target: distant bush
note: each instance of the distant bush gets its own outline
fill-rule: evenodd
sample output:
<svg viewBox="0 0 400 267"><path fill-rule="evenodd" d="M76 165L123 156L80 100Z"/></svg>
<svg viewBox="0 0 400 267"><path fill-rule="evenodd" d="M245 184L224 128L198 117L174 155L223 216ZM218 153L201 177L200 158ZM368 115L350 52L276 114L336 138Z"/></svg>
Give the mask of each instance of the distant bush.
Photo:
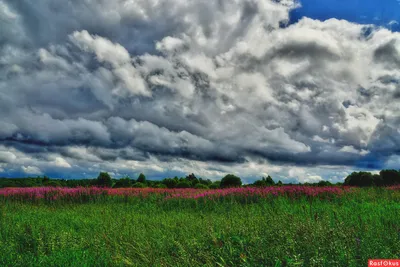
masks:
<svg viewBox="0 0 400 267"><path fill-rule="evenodd" d="M204 180L206 179L199 178L199 183L203 184L209 187L212 183L212 181L208 179Z"/></svg>
<svg viewBox="0 0 400 267"><path fill-rule="evenodd" d="M218 181L213 182L211 185L209 185L210 190L211 189L216 189L220 188L220 183L222 182Z"/></svg>
<svg viewBox="0 0 400 267"><path fill-rule="evenodd" d="M178 180L171 178L165 178L162 182L163 184L167 186L167 188L175 188L178 182Z"/></svg>
<svg viewBox="0 0 400 267"><path fill-rule="evenodd" d="M332 184L328 181L322 181L318 182L317 186L332 186Z"/></svg>
<svg viewBox="0 0 400 267"><path fill-rule="evenodd" d="M261 187L270 186L275 185L275 183L271 177L272 176L267 176L269 177L264 177L260 180L255 181L253 184L254 186Z"/></svg>
<svg viewBox="0 0 400 267"><path fill-rule="evenodd" d="M179 182L176 186L176 188L190 188L191 186L190 182L186 181L183 181Z"/></svg>
<svg viewBox="0 0 400 267"><path fill-rule="evenodd" d="M240 178L232 174L229 174L222 178L220 186L221 188L234 187L240 187L242 184L242 182Z"/></svg>
<svg viewBox="0 0 400 267"><path fill-rule="evenodd" d="M132 186L132 183L129 177L125 177L127 178L122 178L116 181L115 185L112 187L117 188L127 188Z"/></svg>
<svg viewBox="0 0 400 267"><path fill-rule="evenodd" d="M194 188L199 189L208 189L210 188L206 185L199 183L195 185Z"/></svg>
<svg viewBox="0 0 400 267"><path fill-rule="evenodd" d="M147 186L145 184L140 182L136 182L136 183L132 185L132 187L137 188L144 188Z"/></svg>
<svg viewBox="0 0 400 267"><path fill-rule="evenodd" d="M61 182L53 180L46 182L45 186L55 187L59 187L63 186L61 184Z"/></svg>

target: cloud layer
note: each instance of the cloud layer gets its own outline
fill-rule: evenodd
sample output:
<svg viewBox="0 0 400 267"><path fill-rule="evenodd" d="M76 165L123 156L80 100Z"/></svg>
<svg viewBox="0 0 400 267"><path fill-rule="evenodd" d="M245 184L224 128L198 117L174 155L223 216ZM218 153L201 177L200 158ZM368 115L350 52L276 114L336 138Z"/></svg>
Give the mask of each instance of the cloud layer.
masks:
<svg viewBox="0 0 400 267"><path fill-rule="evenodd" d="M305 18L289 26L289 12L298 6L292 1L235 0L228 3L219 0L203 1L157 0L73 1L8 1L0 0L0 171L7 175L28 174L50 174L67 177L92 176L100 170L108 170L116 175L133 174L143 171L154 177L193 172L214 179L233 171L249 180L268 173L285 180L313 181L324 178L339 181L351 170L357 168L377 169L388 166L398 168L400 149L400 70L400 34L370 25L362 25L334 19L322 21Z"/></svg>

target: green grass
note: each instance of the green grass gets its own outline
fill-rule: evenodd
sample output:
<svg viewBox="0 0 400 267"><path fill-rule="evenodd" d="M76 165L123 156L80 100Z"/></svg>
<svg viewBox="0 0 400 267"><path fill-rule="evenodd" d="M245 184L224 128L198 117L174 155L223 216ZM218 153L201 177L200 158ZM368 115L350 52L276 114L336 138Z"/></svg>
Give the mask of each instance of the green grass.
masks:
<svg viewBox="0 0 400 267"><path fill-rule="evenodd" d="M35 204L7 201L0 201L0 266L366 266L369 258L400 258L400 202L399 193L381 189L363 189L358 192L331 201L314 199L312 203L306 199L294 200L283 197L260 200L251 204L244 204L239 200L231 198L214 202L210 201L178 200L162 201L157 197L146 199L133 198L129 199L114 197L96 203L76 204Z"/></svg>

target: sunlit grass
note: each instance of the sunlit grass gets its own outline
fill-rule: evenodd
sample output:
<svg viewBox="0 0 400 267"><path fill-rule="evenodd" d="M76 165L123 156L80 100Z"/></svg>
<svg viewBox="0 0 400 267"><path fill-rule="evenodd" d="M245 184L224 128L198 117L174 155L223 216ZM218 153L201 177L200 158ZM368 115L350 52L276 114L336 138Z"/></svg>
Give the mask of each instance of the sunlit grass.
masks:
<svg viewBox="0 0 400 267"><path fill-rule="evenodd" d="M337 197L324 198L308 196L297 197L269 195L265 197L241 196L222 196L210 199L206 198L194 199L179 198L165 199L165 195L150 195L143 197L106 196L80 204L60 201L32 202L2 199L0 209L0 266L180 266L366 266L368 258L400 258L400 194L399 190L377 189L357 189Z"/></svg>

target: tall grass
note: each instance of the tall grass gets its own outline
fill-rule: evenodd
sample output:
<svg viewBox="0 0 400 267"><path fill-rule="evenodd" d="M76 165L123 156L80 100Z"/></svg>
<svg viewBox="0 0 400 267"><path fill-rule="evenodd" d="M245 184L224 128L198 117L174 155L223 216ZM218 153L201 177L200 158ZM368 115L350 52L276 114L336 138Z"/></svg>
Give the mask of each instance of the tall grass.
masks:
<svg viewBox="0 0 400 267"><path fill-rule="evenodd" d="M115 194L105 193L81 195L75 199L42 197L20 198L18 194L3 194L0 201L0 266L366 266L369 258L400 258L400 191L396 189L346 189L339 194L320 190L318 194L297 193L291 194L289 189L279 194L261 194L231 189L230 195L225 193L187 198L185 192L194 197L209 191L159 191L150 193L145 190L138 194Z"/></svg>

